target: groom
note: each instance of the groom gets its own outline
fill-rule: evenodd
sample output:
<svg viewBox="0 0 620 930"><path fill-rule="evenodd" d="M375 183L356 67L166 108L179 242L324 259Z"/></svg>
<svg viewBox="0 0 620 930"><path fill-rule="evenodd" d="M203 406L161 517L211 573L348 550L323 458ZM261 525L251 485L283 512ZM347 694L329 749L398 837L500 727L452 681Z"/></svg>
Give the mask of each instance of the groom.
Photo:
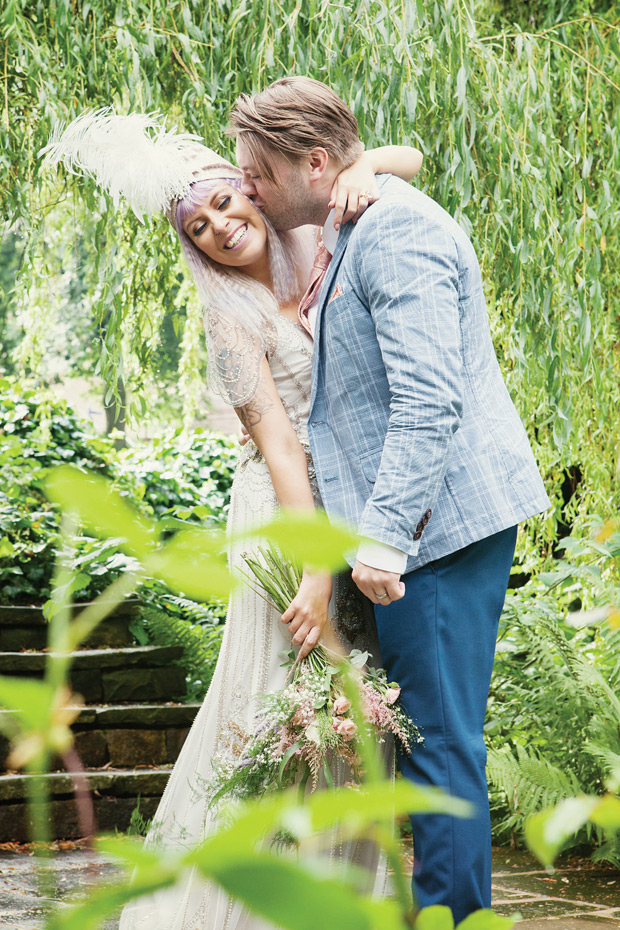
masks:
<svg viewBox="0 0 620 930"><path fill-rule="evenodd" d="M374 604L384 667L401 685L403 702L426 740L400 763L405 776L419 784L434 785L473 802L476 816L469 820L431 815L413 817L415 890L421 907L440 903L451 907L456 923L478 908L490 906L491 876L490 822L485 771L484 719L497 630L512 561L518 523L549 505L526 435L503 382L490 337L479 266L472 245L458 224L433 200L391 175L378 178L382 196L354 225L347 223L337 234L329 220L330 189L338 172L355 160L362 150L354 115L328 87L307 77L282 78L254 97L240 96L231 115L231 131L237 138L238 162L244 173L242 189L281 231L311 222L321 227L331 259L323 280L305 303L315 342L309 436L323 503L328 513L355 524L362 539L352 574L359 588Z"/></svg>

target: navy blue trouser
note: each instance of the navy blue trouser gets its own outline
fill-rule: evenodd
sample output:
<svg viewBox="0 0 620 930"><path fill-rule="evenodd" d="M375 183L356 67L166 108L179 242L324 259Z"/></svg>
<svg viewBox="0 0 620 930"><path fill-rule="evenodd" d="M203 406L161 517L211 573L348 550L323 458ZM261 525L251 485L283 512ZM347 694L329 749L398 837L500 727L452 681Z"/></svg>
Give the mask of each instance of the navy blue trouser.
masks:
<svg viewBox="0 0 620 930"><path fill-rule="evenodd" d="M478 908L491 907L491 851L490 820L485 769L486 757L483 729L499 619L503 607L516 540L516 527L512 527L402 576L407 591L402 599L387 606L374 606L382 658L389 679L400 682L403 705L420 728L425 743L413 747L411 756L399 758L403 774L417 784L439 786L450 794L471 800L476 808L472 820L430 814L411 817L414 841L414 888L420 908L440 903L451 908L456 923Z"/></svg>

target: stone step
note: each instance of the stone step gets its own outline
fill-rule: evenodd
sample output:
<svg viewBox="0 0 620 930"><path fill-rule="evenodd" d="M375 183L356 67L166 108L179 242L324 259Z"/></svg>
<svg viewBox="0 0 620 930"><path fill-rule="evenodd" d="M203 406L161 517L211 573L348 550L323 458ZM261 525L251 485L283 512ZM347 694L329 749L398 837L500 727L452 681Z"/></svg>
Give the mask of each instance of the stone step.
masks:
<svg viewBox="0 0 620 930"><path fill-rule="evenodd" d="M73 689L83 697L86 703L126 703L176 700L183 697L186 691L185 672L179 665L170 664L184 654L181 646L140 646L118 649L108 649L80 650L73 653L69 677ZM0 656L0 673L18 676L42 676L49 653L38 652L2 652Z"/></svg>
<svg viewBox="0 0 620 930"><path fill-rule="evenodd" d="M71 652L71 668L79 670L137 667L155 667L166 666L170 661L181 657L184 651L182 646L160 646L148 645L118 648L84 649ZM56 654L45 652L5 652L0 652L0 673L16 675L29 675L44 671L48 657Z"/></svg>
<svg viewBox="0 0 620 930"><path fill-rule="evenodd" d="M48 630L48 622L44 616L42 606L0 606L0 651L18 651L25 649L43 649L47 646ZM102 647L120 647L132 645L134 639L129 627L139 610L141 602L137 599L133 598L116 607L91 633L84 642L85 646L93 648ZM88 604L75 604L72 610L74 616Z"/></svg>
<svg viewBox="0 0 620 930"><path fill-rule="evenodd" d="M133 812L140 797L140 813L146 819L152 818L169 776L171 767L162 767L139 771L116 769L86 773L93 798L98 829L104 832L113 832L127 829ZM28 781L33 775L5 775L0 778L0 842L25 842L29 838L27 804ZM73 839L81 836L71 776L65 773L50 773L46 777L51 793L51 814L52 834L54 839Z"/></svg>
<svg viewBox="0 0 620 930"><path fill-rule="evenodd" d="M111 765L115 768L172 764L177 758L193 721L201 705L196 703L182 705L164 704L105 706L92 706L83 708L72 726L75 737L75 747L85 767L98 768ZM9 750L8 742L0 737L0 771L6 771L6 760ZM62 768L61 760L55 760L53 768Z"/></svg>

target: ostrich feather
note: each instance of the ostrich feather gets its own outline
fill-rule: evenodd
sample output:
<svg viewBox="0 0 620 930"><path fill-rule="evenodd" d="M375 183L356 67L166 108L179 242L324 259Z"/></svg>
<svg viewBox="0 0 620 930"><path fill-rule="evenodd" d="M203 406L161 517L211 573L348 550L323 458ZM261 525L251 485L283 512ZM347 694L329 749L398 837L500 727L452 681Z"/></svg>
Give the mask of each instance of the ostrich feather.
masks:
<svg viewBox="0 0 620 930"><path fill-rule="evenodd" d="M60 124L56 127L48 143L39 153L44 159L44 166L55 166L62 162L68 172L88 176L110 194L116 207L124 197L138 218L142 221L143 215L166 211L172 201L187 194L192 178L192 158L198 148L205 151L197 136L168 129L158 113L119 115L110 107L83 113L67 126Z"/></svg>

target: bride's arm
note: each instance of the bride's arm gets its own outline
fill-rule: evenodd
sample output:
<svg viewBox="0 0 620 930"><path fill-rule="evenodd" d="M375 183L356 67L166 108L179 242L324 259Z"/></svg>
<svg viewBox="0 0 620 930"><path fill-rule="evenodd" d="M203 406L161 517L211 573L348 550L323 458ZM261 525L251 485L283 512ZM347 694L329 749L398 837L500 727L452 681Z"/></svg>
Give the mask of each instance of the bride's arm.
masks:
<svg viewBox="0 0 620 930"><path fill-rule="evenodd" d="M388 145L365 151L355 164L366 159L373 174L388 173L394 174L406 181L411 181L418 173L422 164L423 158L422 152L414 147L403 145Z"/></svg>
<svg viewBox="0 0 620 930"><path fill-rule="evenodd" d="M340 172L335 181L331 192L330 207L335 207L334 224L336 228L350 220L356 222L369 204L378 199L380 194L375 175L382 173L391 173L407 181L412 180L420 170L423 158L422 153L414 147L390 145L365 151L352 165Z"/></svg>
<svg viewBox="0 0 620 930"><path fill-rule="evenodd" d="M309 481L306 456L277 392L266 357L265 357L260 364L260 378L258 388L252 400L242 407L235 408L237 415L266 460L278 502L282 509L307 511L315 508ZM317 643L328 618L328 608L332 584L330 575L304 569L299 591L282 618L293 634L293 643L300 646L300 656L305 657Z"/></svg>

